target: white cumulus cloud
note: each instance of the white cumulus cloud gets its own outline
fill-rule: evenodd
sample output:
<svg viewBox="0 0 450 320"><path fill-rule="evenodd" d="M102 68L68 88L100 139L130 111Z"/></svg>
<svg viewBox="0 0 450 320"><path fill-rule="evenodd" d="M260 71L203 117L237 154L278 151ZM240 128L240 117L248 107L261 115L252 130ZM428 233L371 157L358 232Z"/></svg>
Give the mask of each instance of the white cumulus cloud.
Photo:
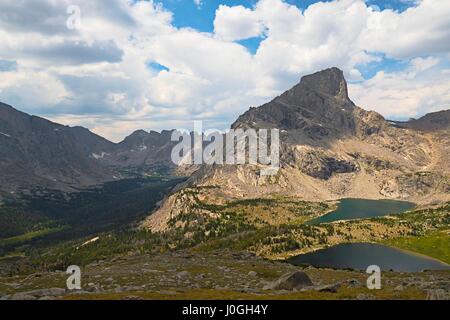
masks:
<svg viewBox="0 0 450 320"><path fill-rule="evenodd" d="M192 126L192 119L202 119L211 127L225 128L250 106L258 106L290 88L305 74L333 66L343 69L347 78L354 82L350 87L350 96L360 105L380 112L387 117L407 117L449 107L450 101L448 77L450 66L450 1L422 0L403 12L388 10L376 10L363 0L338 0L316 3L302 10L281 0L260 0L252 7L220 5L215 12L213 32L203 32L190 28L179 28L174 25L172 13L156 2L119 0L51 0L29 1L1 0L0 5L0 61L7 61L0 71L0 100L25 111L44 116L69 124L82 124L116 141L136 129L167 129ZM81 28L73 31L66 27L68 5L78 5L81 11ZM260 45L253 54L237 41L260 36ZM381 68L372 79L363 79L369 63L379 63ZM382 57L398 61L407 68L383 69Z"/></svg>

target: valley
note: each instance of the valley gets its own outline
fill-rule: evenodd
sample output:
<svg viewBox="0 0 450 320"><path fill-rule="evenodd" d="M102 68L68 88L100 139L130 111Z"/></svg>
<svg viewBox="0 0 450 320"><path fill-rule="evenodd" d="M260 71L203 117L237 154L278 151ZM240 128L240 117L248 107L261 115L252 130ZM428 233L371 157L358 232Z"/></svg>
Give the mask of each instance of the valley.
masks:
<svg viewBox="0 0 450 320"><path fill-rule="evenodd" d="M161 200L175 185L186 179L181 177L144 177L111 182L75 193L67 193L56 190L47 190L39 189L30 194L21 195L20 200L16 198L5 201L0 207L0 256L10 255L12 253L23 255L21 253L49 247L61 242L93 236L102 232L125 229L129 229L156 207L157 202Z"/></svg>
<svg viewBox="0 0 450 320"><path fill-rule="evenodd" d="M18 261L0 261L2 273L0 290L6 297L19 298L23 295L37 299L44 297L54 299L405 299L446 298L450 282L450 270L429 270L421 272L383 272L383 290L368 290L365 286L366 275L364 271L312 267L307 265L296 266L285 262L287 258L341 243L373 242L393 245L415 239L422 245L420 252L448 263L448 227L450 216L449 204L431 209L417 209L399 214L368 219L340 221L311 226L304 223L317 216L317 209L323 214L336 207L335 203L312 203L282 199L261 199L252 201L243 201L224 206L226 215L214 221L203 221L205 230L218 230L216 234L205 235L204 228L183 226L181 230L173 229L163 234L128 228L110 232L99 233L96 241L89 242L90 237L66 242L41 249ZM284 274L299 270L305 272L314 284L293 291L267 289L271 284ZM55 292L55 288L63 288L66 278L65 267L70 264L80 265L83 271L83 290L75 293L64 290ZM292 212L291 223L285 224L272 218L271 210ZM255 216L266 217L264 221L233 217L235 211L253 212ZM444 244L440 251L435 250L440 244ZM426 242L419 242L420 238L428 238ZM211 207L203 203L202 208Z"/></svg>
<svg viewBox="0 0 450 320"><path fill-rule="evenodd" d="M171 160L173 130L153 131L136 131L119 143L113 143L83 128L63 126L19 111L8 105L0 105L0 161L0 299L34 300L39 299L400 299L450 299L449 255L450 219L449 110L429 114L419 119L405 122L387 120L377 113L359 108L350 99L342 70L331 68L304 77L293 87L271 101L257 108L250 108L231 125L232 129L280 129L280 170L273 176L261 174L267 168L264 164L175 166ZM395 265L385 264L382 275L383 290L367 290L364 265L373 262L370 257L378 257L380 265L389 260L398 261ZM331 250L336 260L342 247L352 249L342 255L348 258L354 251L368 258L361 263L357 258L349 258L355 264L315 264L303 259ZM81 266L82 274L82 291L65 290L66 270L69 265ZM298 277L300 282L292 284L291 277ZM296 259L302 263L289 263Z"/></svg>

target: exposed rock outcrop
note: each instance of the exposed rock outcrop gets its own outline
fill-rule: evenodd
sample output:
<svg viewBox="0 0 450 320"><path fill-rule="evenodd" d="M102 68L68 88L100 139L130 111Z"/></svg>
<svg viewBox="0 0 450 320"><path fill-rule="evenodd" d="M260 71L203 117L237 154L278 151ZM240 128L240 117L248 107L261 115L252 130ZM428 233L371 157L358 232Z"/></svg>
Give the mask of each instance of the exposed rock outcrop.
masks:
<svg viewBox="0 0 450 320"><path fill-rule="evenodd" d="M308 275L304 272L300 271L294 271L296 272L286 274L282 276L277 280L271 283L264 287L265 290L286 290L290 291L295 290L300 290L307 287L313 286L312 282Z"/></svg>
<svg viewBox="0 0 450 320"><path fill-rule="evenodd" d="M0 182L0 197L13 196L19 192L27 192L37 187L41 189L54 189L66 191L75 191L79 189L109 181L120 179L134 174L159 173L167 173L176 168L170 160L171 151L174 144L171 140L171 131L153 132L137 131L118 144L109 141L82 127L71 127L58 124L39 117L29 115L19 111L8 105L0 103Z"/></svg>
<svg viewBox="0 0 450 320"><path fill-rule="evenodd" d="M381 198L401 199L422 203L436 203L450 200L449 186L450 166L450 135L448 121L450 110L426 116L421 119L406 123L387 121L378 113L360 108L349 99L346 83L342 71L334 67L302 78L300 83L268 103L256 108L252 108L239 117L231 128L280 129L280 158L281 168L275 176L261 176L261 165L221 166L202 166L185 185L194 186L214 186L216 195L220 192L223 198L237 199L263 197L278 194L314 201L332 200L349 197L376 199ZM164 216L180 214L183 203L177 203L175 193L156 213L148 218L144 225L154 230L166 229ZM184 203L185 210L190 203Z"/></svg>

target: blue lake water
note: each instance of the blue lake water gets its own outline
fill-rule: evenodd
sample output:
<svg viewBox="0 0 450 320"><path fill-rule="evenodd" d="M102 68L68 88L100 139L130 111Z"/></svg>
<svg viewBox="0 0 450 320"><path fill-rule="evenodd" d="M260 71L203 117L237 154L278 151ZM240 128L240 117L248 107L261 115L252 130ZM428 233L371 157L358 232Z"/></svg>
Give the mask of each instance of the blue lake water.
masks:
<svg viewBox="0 0 450 320"><path fill-rule="evenodd" d="M321 217L309 221L308 224L314 224L327 223L340 220L346 220L377 217L392 214L402 213L415 207L414 203L404 201L388 200L379 200L357 199L341 199L336 210Z"/></svg>
<svg viewBox="0 0 450 320"><path fill-rule="evenodd" d="M347 269L366 270L369 265L377 265L383 270L387 271L391 270L401 272L419 272L425 270L439 270L450 269L450 265L444 263L424 256L418 255L383 245L366 243L355 243L351 244L342 244L310 253L304 254L288 259L288 262L295 265L311 265L317 267L324 267L336 269Z"/></svg>

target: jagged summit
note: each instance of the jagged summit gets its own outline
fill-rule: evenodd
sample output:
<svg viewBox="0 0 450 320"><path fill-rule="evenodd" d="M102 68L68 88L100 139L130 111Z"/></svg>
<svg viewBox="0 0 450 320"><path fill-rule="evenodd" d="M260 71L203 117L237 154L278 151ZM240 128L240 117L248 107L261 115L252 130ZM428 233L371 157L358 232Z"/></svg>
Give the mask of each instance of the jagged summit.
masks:
<svg viewBox="0 0 450 320"><path fill-rule="evenodd" d="M185 228L184 221L204 221L209 217L217 217L216 211L207 209L203 201L217 204L230 203L230 199L272 199L281 195L309 201L321 201L346 198L389 199L402 199L425 204L449 201L450 179L449 172L450 146L449 131L450 113L446 111L427 115L420 119L402 123L386 120L379 113L365 110L355 105L348 97L347 84L342 71L337 68L331 68L304 77L294 87L262 106L248 110L232 125L232 129L280 129L280 169L275 176L261 175L261 165L219 166L203 165L191 178L165 201L160 208L145 221L144 226L155 232L170 230L179 226ZM193 196L190 189L182 189L186 187L200 187L202 206L198 207L200 196Z"/></svg>
<svg viewBox="0 0 450 320"><path fill-rule="evenodd" d="M144 131L146 130L140 129L135 131L129 136L144 136L148 135L148 132Z"/></svg>
<svg viewBox="0 0 450 320"><path fill-rule="evenodd" d="M113 173L107 168L100 165L92 158L92 154L98 154L102 152L107 152L113 147L112 143L81 127L67 127L36 116L32 116L17 110L6 104L0 103L0 180L2 184L0 188L0 198L5 194L10 194L20 188L26 188L34 186L61 189L91 185L113 179Z"/></svg>
<svg viewBox="0 0 450 320"><path fill-rule="evenodd" d="M124 167L129 172L137 168L143 172L155 170L163 166L168 169L171 165L170 157L173 144L170 139L171 131L162 132L138 130L118 144L109 141L80 126L71 127L52 122L40 117L30 115L17 110L11 106L0 102L0 182L0 201L3 197L15 195L19 190L32 190L37 187L69 191L121 178Z"/></svg>
<svg viewBox="0 0 450 320"><path fill-rule="evenodd" d="M133 147L138 145L147 144L153 144L151 145L157 144L160 142L165 143L170 140L170 137L173 130L164 130L159 132L152 130L148 132L144 130L140 129L135 131L124 139L123 141L118 144L122 146Z"/></svg>
<svg viewBox="0 0 450 320"><path fill-rule="evenodd" d="M336 67L332 67L309 75L303 76L299 83L279 97L283 100L291 102L300 102L312 104L316 104L316 101L305 101L306 98L311 97L320 97L320 99L330 100L338 100L345 103L344 107L350 109L354 108L354 103L349 99L348 92L348 87L343 71Z"/></svg>
<svg viewBox="0 0 450 320"><path fill-rule="evenodd" d="M396 126L400 127L413 129L423 131L425 132L436 131L450 128L450 109L448 110L444 110L427 114L422 117L418 119L413 119L409 121L405 122L395 122Z"/></svg>
<svg viewBox="0 0 450 320"><path fill-rule="evenodd" d="M321 93L326 94L344 99L349 99L348 94L347 83L344 77L343 71L335 67L333 67L315 73L313 74L302 77L300 84L308 87L313 90L317 91Z"/></svg>
<svg viewBox="0 0 450 320"><path fill-rule="evenodd" d="M238 118L232 127L275 128L288 131L296 131L296 134L291 135L297 142L301 140L319 140L325 138L334 138L338 135L354 134L356 127L354 113L356 107L352 101L348 98L347 83L341 70L334 67L310 75L304 76L298 84L270 102L258 108L251 109Z"/></svg>

